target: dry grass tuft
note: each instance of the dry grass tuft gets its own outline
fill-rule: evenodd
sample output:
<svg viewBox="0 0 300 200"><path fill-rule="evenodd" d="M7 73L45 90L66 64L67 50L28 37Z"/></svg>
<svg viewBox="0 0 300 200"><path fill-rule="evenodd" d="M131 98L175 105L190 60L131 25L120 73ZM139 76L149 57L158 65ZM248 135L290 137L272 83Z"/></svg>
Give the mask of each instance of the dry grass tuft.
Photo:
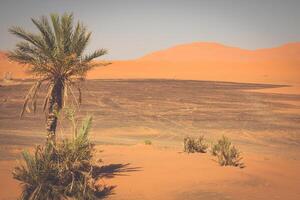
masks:
<svg viewBox="0 0 300 200"><path fill-rule="evenodd" d="M145 140L144 143L146 145L152 145L152 141L150 140Z"/></svg>
<svg viewBox="0 0 300 200"><path fill-rule="evenodd" d="M200 153L206 153L208 148L208 146L205 140L204 136L201 136L197 138L189 137L185 137L184 140L184 152L191 153L199 152Z"/></svg>
<svg viewBox="0 0 300 200"><path fill-rule="evenodd" d="M223 137L216 142L218 143L213 144L212 147L211 152L213 156L216 156L218 160L217 160L220 165L223 166L233 166L243 168L245 167L243 162L242 164L241 159L242 161L241 153L232 143L228 137L222 136Z"/></svg>

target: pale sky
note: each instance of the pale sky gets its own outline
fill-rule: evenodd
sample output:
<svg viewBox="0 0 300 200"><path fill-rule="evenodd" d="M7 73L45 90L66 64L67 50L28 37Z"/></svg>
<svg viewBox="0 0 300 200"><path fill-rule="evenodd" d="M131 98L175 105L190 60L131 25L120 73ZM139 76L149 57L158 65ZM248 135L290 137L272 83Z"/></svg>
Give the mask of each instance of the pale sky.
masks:
<svg viewBox="0 0 300 200"><path fill-rule="evenodd" d="M93 33L89 49L105 48L109 50L109 55L105 58L114 59L134 59L154 51L164 49L179 44L203 41L215 42L247 49L274 47L290 42L300 42L300 0L51 0L50 0L0 0L0 50L11 50L17 42L16 38L8 33L8 28L14 25L18 25L30 30L34 30L30 18L53 13L73 12L75 17L84 23Z"/></svg>

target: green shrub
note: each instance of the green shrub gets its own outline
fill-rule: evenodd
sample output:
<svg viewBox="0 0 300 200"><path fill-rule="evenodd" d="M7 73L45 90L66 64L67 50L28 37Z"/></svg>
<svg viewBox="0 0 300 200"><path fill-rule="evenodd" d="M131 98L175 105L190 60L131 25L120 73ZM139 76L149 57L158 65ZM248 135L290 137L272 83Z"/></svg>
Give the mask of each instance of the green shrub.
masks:
<svg viewBox="0 0 300 200"><path fill-rule="evenodd" d="M76 137L71 140L64 140L55 144L49 142L42 146L36 147L34 154L23 152L24 163L17 167L15 169L13 173L14 178L22 182L23 189L21 199L24 200L53 200L68 199L89 200L98 199L103 196L103 195L107 188L95 185L96 180L93 176L93 167L92 160L93 146L88 139L88 135L92 120L89 116L82 124Z"/></svg>
<svg viewBox="0 0 300 200"><path fill-rule="evenodd" d="M208 148L208 145L206 144L204 136L201 136L197 138L189 137L185 137L184 140L184 152L191 153L199 152L200 153L206 153Z"/></svg>
<svg viewBox="0 0 300 200"><path fill-rule="evenodd" d="M244 164L240 161L242 160L241 153L231 142L228 137L222 136L223 137L216 142L218 143L213 144L212 147L211 151L212 155L217 157L218 161L218 163L222 166L233 166L243 168L244 166Z"/></svg>
<svg viewBox="0 0 300 200"><path fill-rule="evenodd" d="M150 140L146 140L144 141L145 145L152 145L152 141Z"/></svg>

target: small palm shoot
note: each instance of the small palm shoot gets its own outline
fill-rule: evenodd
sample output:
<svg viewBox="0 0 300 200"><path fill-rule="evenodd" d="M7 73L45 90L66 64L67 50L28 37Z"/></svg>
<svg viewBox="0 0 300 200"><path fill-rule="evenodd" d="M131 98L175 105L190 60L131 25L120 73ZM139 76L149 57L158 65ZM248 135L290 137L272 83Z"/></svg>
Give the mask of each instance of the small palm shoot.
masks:
<svg viewBox="0 0 300 200"><path fill-rule="evenodd" d="M64 140L58 143L54 147L52 142L48 142L43 146L36 147L33 155L25 151L23 154L24 163L16 168L13 173L14 178L20 181L23 186L23 191L21 197L22 200L27 200L68 199L77 199L88 200L99 199L105 194L106 188L105 186L96 185L97 177L93 177L93 167L96 166L92 163L93 147L88 138L88 135L91 127L92 117L87 117L83 122L81 126L77 131L77 136L72 140Z"/></svg>

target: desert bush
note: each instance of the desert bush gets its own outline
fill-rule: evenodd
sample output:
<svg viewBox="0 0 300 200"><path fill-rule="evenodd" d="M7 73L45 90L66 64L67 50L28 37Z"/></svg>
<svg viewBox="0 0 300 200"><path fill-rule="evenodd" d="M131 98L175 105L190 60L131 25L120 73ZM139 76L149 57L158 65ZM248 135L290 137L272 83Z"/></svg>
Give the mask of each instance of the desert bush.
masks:
<svg viewBox="0 0 300 200"><path fill-rule="evenodd" d="M88 117L83 122L81 127L78 131L77 137L70 140L65 139L55 144L48 141L45 145L39 146L36 147L33 155L25 151L22 155L23 155L24 162L15 168L13 174L14 178L18 180L22 183L23 189L21 197L22 200L52 200L71 199L86 200L99 199L103 194L105 187L102 187L95 184L96 178L92 175L94 166L92 160L93 146L88 139L88 135L92 120L92 118Z"/></svg>
<svg viewBox="0 0 300 200"><path fill-rule="evenodd" d="M189 137L185 137L184 140L184 152L191 153L199 152L200 153L206 153L208 148L208 145L206 144L204 136L200 136L197 138Z"/></svg>
<svg viewBox="0 0 300 200"><path fill-rule="evenodd" d="M216 142L218 143L213 144L211 150L212 155L217 157L218 160L217 160L220 165L223 166L233 166L243 168L244 166L244 164L240 161L242 160L241 153L232 143L228 137L222 136L223 137Z"/></svg>
<svg viewBox="0 0 300 200"><path fill-rule="evenodd" d="M144 141L145 145L152 145L152 141L150 140L146 140Z"/></svg>

